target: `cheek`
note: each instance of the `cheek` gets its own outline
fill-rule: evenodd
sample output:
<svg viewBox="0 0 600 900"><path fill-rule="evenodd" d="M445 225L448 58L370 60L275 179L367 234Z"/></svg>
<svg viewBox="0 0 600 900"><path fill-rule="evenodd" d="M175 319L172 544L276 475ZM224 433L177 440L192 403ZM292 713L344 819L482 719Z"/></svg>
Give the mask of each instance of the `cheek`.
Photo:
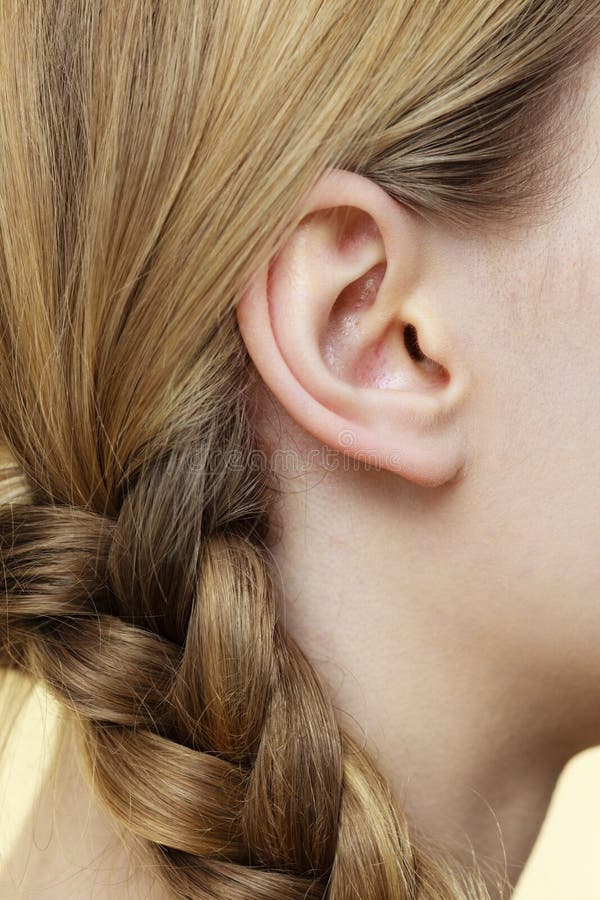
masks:
<svg viewBox="0 0 600 900"><path fill-rule="evenodd" d="M529 660L533 668L572 669L574 648L581 660L596 660L594 674L600 680L600 558L599 547L600 469L598 412L576 381L562 380L562 393L555 395L543 389L552 379L545 379L544 372L526 368L524 375L499 382L495 401L480 418L466 512L471 518L463 545L468 548L466 591L474 583L480 584L483 614L503 645L513 646L516 660Z"/></svg>
<svg viewBox="0 0 600 900"><path fill-rule="evenodd" d="M548 604L557 604L557 620L565 630L572 627L569 616L580 614L593 630L595 640L600 639L600 522L600 265L573 246L569 251L543 241L505 260L488 284L490 307L495 311L496 321L487 320L485 340L481 344L478 391L472 412L471 429L477 476L483 493L472 502L480 503L481 531L489 538L491 570L495 566L499 587L526 602L522 614L543 616Z"/></svg>
<svg viewBox="0 0 600 900"><path fill-rule="evenodd" d="M532 487L545 476L549 493L591 496L596 502L600 501L598 478L600 470L600 254L595 252L596 242L594 235L600 233L600 216L596 222L580 208L576 217L572 206L560 219L536 230L511 249L503 247L502 264L495 266L495 287L497 306L505 308L502 326L497 329L491 344L498 399L501 404L508 448L522 457L524 468L531 466Z"/></svg>
<svg viewBox="0 0 600 900"><path fill-rule="evenodd" d="M536 365L532 368L528 390L539 424L550 443L547 452L550 458L555 457L573 486L578 478L598 500L598 481L594 474L600 469L600 262L595 254L589 254L590 241L585 231L576 234L561 248L554 247L553 259L548 264L542 286L543 294L538 301L540 313L534 317L532 339L535 344Z"/></svg>

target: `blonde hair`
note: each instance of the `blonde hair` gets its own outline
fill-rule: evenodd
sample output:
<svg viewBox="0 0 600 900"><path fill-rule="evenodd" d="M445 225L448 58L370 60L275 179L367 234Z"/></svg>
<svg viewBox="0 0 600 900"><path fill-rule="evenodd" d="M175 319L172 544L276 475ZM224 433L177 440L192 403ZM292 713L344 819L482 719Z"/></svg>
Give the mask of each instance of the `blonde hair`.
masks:
<svg viewBox="0 0 600 900"><path fill-rule="evenodd" d="M254 269L270 259L298 224L297 206L318 177L333 166L360 172L421 214L465 226L527 214L544 200L550 163L560 171L558 99L585 56L596 29L600 4L594 0L423 0L255 2L41 0L34 4L5 0L0 4L0 417L5 457L0 545L5 590L0 600L1 663L41 679L73 714L95 789L119 822L145 842L174 896L230 900L483 898L484 880L413 840L406 820L367 752L342 731L325 688L280 621L266 535L276 478L246 463L258 441L253 426L255 377L236 326L235 303ZM544 157L543 183L531 168Z"/></svg>

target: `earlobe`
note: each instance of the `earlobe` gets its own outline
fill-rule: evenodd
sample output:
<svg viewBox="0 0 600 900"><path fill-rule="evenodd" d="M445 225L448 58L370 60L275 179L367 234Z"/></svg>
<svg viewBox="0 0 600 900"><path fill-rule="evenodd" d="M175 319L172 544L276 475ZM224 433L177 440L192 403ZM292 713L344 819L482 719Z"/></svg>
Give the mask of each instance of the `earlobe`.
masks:
<svg viewBox="0 0 600 900"><path fill-rule="evenodd" d="M324 176L307 197L300 223L279 253L254 276L237 305L238 324L249 353L264 381L292 418L327 446L391 471L425 487L439 485L454 479L465 463L465 443L457 418L468 383L466 372L454 361L440 321L419 288L422 277L418 219L371 181L353 173L336 170Z"/></svg>

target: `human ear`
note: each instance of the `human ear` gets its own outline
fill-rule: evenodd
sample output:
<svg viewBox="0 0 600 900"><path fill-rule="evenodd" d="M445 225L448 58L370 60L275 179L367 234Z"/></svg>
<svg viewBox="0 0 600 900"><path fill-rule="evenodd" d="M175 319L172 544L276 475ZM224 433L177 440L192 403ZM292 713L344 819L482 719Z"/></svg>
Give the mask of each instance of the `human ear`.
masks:
<svg viewBox="0 0 600 900"><path fill-rule="evenodd" d="M444 296L427 296L423 248L425 223L371 180L350 171L333 169L321 176L299 209L299 224L281 249L254 275L237 303L237 321L249 354L268 388L295 421L326 445L423 486L437 486L457 478L465 464L466 444L459 413L468 389L469 375L454 351L444 325Z"/></svg>

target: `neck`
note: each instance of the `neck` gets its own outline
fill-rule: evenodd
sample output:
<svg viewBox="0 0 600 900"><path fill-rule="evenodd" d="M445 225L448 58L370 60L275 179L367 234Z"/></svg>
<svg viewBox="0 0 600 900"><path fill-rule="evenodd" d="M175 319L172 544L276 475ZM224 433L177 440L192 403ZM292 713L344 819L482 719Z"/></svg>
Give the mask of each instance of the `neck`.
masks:
<svg viewBox="0 0 600 900"><path fill-rule="evenodd" d="M402 528L401 505L384 473L370 473L369 479L383 478L381 495L365 489L364 476L344 474L344 495L334 476L291 480L279 500L280 529L273 533L271 547L280 577L284 624L306 653L331 692L343 726L371 750L416 835L419 831L467 865L477 862L487 880L491 898L500 897L499 877L514 885L535 842L559 774L570 757L589 743L573 716L582 710L577 688L538 671L517 640L512 648L496 633L493 610L503 595L494 585L485 586L485 571L471 582L471 603L466 603L469 587L451 564L453 553L441 541L448 532L442 519L449 496L425 494L424 505L439 504L441 519L434 534L428 514L423 529L418 524L417 500L412 497L410 527Z"/></svg>

